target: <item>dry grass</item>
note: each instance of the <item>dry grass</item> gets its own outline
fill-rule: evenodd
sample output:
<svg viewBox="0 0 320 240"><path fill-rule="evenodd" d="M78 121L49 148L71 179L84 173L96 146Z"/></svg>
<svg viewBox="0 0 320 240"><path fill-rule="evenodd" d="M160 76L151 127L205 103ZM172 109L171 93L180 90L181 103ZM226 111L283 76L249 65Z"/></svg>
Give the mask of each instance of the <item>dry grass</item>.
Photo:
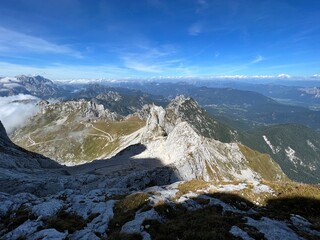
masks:
<svg viewBox="0 0 320 240"><path fill-rule="evenodd" d="M238 147L249 163L249 167L250 167L255 171L261 174L262 178L269 181L275 181L280 180L285 181L289 181L288 177L283 173L279 165L267 154L263 154L257 151L251 149L241 144L238 144Z"/></svg>
<svg viewBox="0 0 320 240"><path fill-rule="evenodd" d="M2 217L1 221L6 227L8 232L16 228L22 224L29 219L31 220L35 220L36 218L32 213L31 211L26 208L22 206L18 209L14 211L3 217Z"/></svg>
<svg viewBox="0 0 320 240"><path fill-rule="evenodd" d="M134 117L121 121L113 121L99 120L90 123L93 127L84 123L73 114L71 114L65 124L59 125L55 125L55 118L51 117L49 122L39 119L35 119L36 124L36 128L32 127L35 123L31 123L21 129L19 136L14 137L13 140L20 146L31 151L36 152L55 160L75 161L82 161L93 160L103 156L107 156L119 147L120 137L128 135L145 126L145 121L141 120L138 118ZM114 141L110 142L107 136L102 132L94 128L99 129L110 134L113 137ZM39 144L31 146L28 138L29 134L34 141Z"/></svg>
<svg viewBox="0 0 320 240"><path fill-rule="evenodd" d="M120 200L115 204L114 211L114 218L110 221L109 228L111 231L109 232L110 236L110 239L128 239L132 239L130 235L122 235L120 233L121 228L125 223L134 219L136 212L140 209L146 210L150 208L148 204L148 199L150 195L146 193L141 192L139 193L132 194Z"/></svg>
<svg viewBox="0 0 320 240"><path fill-rule="evenodd" d="M83 229L87 224L87 221L82 218L82 217L78 215L73 213L69 213L62 210L55 216L49 218L46 222L47 228L54 228L59 231L63 233L66 229L70 233L74 233L75 231ZM90 217L91 221L92 220L91 218L93 217Z"/></svg>
<svg viewBox="0 0 320 240"><path fill-rule="evenodd" d="M178 186L178 190L179 190L176 195L176 198L178 198L187 193L192 192L200 191L203 189L207 189L210 185L209 183L202 180L196 179L190 181L182 183Z"/></svg>

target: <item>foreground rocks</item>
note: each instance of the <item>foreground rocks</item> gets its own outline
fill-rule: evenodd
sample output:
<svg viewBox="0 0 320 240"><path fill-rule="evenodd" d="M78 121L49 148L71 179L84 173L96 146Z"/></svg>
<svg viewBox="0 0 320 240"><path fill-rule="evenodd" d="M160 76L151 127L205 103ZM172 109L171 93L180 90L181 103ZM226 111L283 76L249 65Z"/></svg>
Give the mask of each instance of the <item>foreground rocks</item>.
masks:
<svg viewBox="0 0 320 240"><path fill-rule="evenodd" d="M189 233L188 228L194 228L188 224L188 218L192 216L194 225L205 224L193 234L198 240L207 230L210 235L217 229L220 233L219 237L227 239L235 239L239 237L243 239L254 239L258 238L275 239L317 239L320 235L320 227L316 221L320 218L315 213L307 212L313 208L319 208L319 200L315 200L301 212L295 205L288 211L283 207L275 208L269 200L275 198L279 195L279 189L275 190L268 183L254 182L228 183L220 184L194 180L189 182L179 182L169 185L152 187L122 195L120 188L118 192L95 189L85 194L75 190L67 190L45 197L38 197L31 194L21 194L13 195L1 193L1 216L0 235L1 239L106 239L118 239L125 236L131 235L138 239L155 239L168 235L168 239L186 238L187 234L180 236L179 232ZM211 233L207 228L205 221L217 221L213 219L221 221L219 226L211 225ZM304 186L293 184L292 186L301 190ZM309 191L316 191L320 192L320 188L314 188ZM296 204L305 204L297 200Z"/></svg>

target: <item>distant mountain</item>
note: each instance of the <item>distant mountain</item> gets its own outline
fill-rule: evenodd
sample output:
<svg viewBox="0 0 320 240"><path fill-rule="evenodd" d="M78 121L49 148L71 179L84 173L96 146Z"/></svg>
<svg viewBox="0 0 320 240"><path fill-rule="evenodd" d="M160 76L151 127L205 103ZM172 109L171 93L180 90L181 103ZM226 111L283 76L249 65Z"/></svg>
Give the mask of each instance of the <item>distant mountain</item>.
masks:
<svg viewBox="0 0 320 240"><path fill-rule="evenodd" d="M282 82L277 83L261 84L230 82L221 83L221 87L228 88L238 89L239 90L254 91L269 97L275 99L279 102L290 105L300 106L312 109L320 110L320 81L317 82L313 82L312 81L313 85L308 84L308 82L303 83L302 81L298 86L292 85L282 85ZM216 85L212 85L213 88Z"/></svg>
<svg viewBox="0 0 320 240"><path fill-rule="evenodd" d="M3 78L0 78L0 96L8 96L20 94L27 94L35 96L42 98L47 98L59 96L63 95L63 89L59 87L50 80L45 78L41 76L29 76L21 75L11 78L7 77Z"/></svg>
<svg viewBox="0 0 320 240"><path fill-rule="evenodd" d="M305 125L315 129L320 129L320 111L313 111L304 107L294 106L280 103L270 98L258 93L250 91L239 90L231 88L219 88L199 87L186 83L144 83L146 84L128 85L131 87L141 89L141 90L155 95L160 94L169 98L174 98L178 95L182 94L193 98L212 115L221 119L225 119L236 128L245 129L268 124L274 124L293 123Z"/></svg>
<svg viewBox="0 0 320 240"><path fill-rule="evenodd" d="M93 101L98 104L102 104L104 107L121 115L126 115L131 114L137 111L142 108L145 104L149 104L153 103L155 104L164 106L168 103L167 99L161 96L157 95L153 95L142 92L138 90L134 90L123 88L113 88L101 85L95 84L84 86L84 88L74 92L67 97L67 99L72 100L76 100L83 99Z"/></svg>
<svg viewBox="0 0 320 240"><path fill-rule="evenodd" d="M320 183L320 134L317 132L311 129L301 125L287 124L283 125L267 126L243 133L240 136L241 141L248 146L261 152L269 154L274 159L275 159L285 173L292 179L298 181L310 183Z"/></svg>

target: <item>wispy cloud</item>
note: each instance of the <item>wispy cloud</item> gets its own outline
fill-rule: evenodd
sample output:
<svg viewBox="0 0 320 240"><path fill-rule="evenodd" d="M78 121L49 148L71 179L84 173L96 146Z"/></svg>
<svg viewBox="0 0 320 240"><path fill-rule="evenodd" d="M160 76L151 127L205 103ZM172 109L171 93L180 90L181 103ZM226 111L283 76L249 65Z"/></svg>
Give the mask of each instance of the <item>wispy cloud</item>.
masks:
<svg viewBox="0 0 320 240"><path fill-rule="evenodd" d="M188 29L188 31L189 35L196 36L198 36L201 32L202 34L203 28L203 27L201 23L195 23L191 25Z"/></svg>
<svg viewBox="0 0 320 240"><path fill-rule="evenodd" d="M132 69L136 71L142 72L153 73L160 73L164 70L158 65L152 65L140 62L137 61L128 57L124 57L123 60L124 60L124 64L126 68Z"/></svg>
<svg viewBox="0 0 320 240"><path fill-rule="evenodd" d="M176 67L182 60L174 58L176 51L175 46L171 45L162 45L154 46L149 43L142 42L136 44L135 50L127 49L118 52L120 58L123 62L124 67L135 71L147 73L155 73L159 74L165 72L170 71L170 69Z"/></svg>
<svg viewBox="0 0 320 240"><path fill-rule="evenodd" d="M266 59L263 57L264 56L258 55L252 62L251 60L251 64L259 63L260 62Z"/></svg>
<svg viewBox="0 0 320 240"><path fill-rule="evenodd" d="M0 53L10 54L11 53L21 54L26 53L50 53L67 55L72 56L78 58L82 57L81 53L69 47L70 46L56 44L41 38L29 35L12 30L0 26Z"/></svg>
<svg viewBox="0 0 320 240"><path fill-rule="evenodd" d="M58 64L46 65L41 67L35 66L29 66L25 65L15 64L4 62L0 62L1 75L6 76L15 76L21 74L39 75L43 75L53 80L58 79L88 78L112 78L117 77L117 78L130 76L132 73L126 68L113 65L98 65L94 66L80 65L72 65Z"/></svg>
<svg viewBox="0 0 320 240"><path fill-rule="evenodd" d="M316 65L316 66L320 64L320 61L314 61L310 62L300 62L285 64L281 64L270 66L265 67L265 69L280 69L293 68L297 68L302 67L309 66L313 65L312 66Z"/></svg>

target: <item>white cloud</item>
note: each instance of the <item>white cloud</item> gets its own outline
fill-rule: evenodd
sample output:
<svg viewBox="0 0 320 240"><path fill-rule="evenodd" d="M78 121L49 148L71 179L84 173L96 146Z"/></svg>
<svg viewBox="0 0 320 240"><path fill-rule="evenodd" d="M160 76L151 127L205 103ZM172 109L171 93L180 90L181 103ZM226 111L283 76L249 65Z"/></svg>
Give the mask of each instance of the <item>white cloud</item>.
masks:
<svg viewBox="0 0 320 240"><path fill-rule="evenodd" d="M76 51L69 47L65 45L61 45L47 41L47 40L22 33L11 30L6 28L0 27L0 53L4 53L8 54L13 53L31 53L29 52L36 53L52 53L69 55L77 58L81 58L82 56L80 52Z"/></svg>
<svg viewBox="0 0 320 240"><path fill-rule="evenodd" d="M281 78L291 78L291 76L287 74L283 73L284 74L280 74L276 77Z"/></svg>
<svg viewBox="0 0 320 240"><path fill-rule="evenodd" d="M132 59L125 57L124 59L123 57L125 67L131 69L135 70L136 71L142 72L155 73L160 73L163 71L160 66L155 65L151 65L136 61Z"/></svg>
<svg viewBox="0 0 320 240"><path fill-rule="evenodd" d="M195 36L199 35L203 30L203 26L199 23L195 23L193 24L189 27L188 32L190 35Z"/></svg>
<svg viewBox="0 0 320 240"><path fill-rule="evenodd" d="M172 71L172 68L177 68L177 64L178 66L182 60L180 59L176 59L173 57L176 52L175 46L170 44L154 46L148 42L137 42L135 50L128 49L124 49L118 53L120 58L123 62L125 68L129 69L143 73L154 73L156 74L165 72Z"/></svg>
<svg viewBox="0 0 320 240"><path fill-rule="evenodd" d="M264 60L264 59L265 58L260 55L258 55L252 62L251 60L251 64L259 63L260 62Z"/></svg>
<svg viewBox="0 0 320 240"><path fill-rule="evenodd" d="M6 97L0 97L0 119L6 129L6 130L8 134L10 133L18 127L22 125L25 121L35 113L36 113L37 108L34 102L25 103L21 102L15 102L13 101L24 100L30 100L28 99L36 100L40 100L34 96L28 95L19 94L19 95L12 96Z"/></svg>

